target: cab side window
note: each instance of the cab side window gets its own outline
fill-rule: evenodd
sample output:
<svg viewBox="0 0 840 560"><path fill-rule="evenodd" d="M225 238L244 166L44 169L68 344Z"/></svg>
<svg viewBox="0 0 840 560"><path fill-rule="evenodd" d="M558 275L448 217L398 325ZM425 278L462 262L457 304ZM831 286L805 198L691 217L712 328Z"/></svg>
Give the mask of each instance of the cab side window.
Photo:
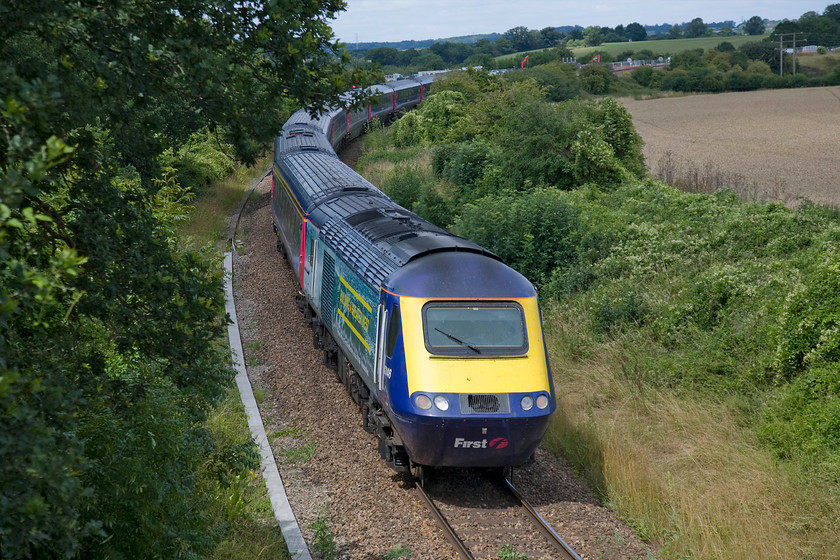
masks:
<svg viewBox="0 0 840 560"><path fill-rule="evenodd" d="M394 303L389 314L387 335L386 340L386 355L389 359L392 357L395 349L400 329L400 322L399 305Z"/></svg>

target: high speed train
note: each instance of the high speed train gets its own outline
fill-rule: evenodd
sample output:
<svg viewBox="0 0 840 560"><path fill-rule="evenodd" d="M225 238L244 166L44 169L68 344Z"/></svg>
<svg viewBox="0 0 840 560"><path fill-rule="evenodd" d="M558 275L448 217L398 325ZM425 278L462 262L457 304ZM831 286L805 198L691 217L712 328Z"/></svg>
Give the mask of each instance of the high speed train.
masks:
<svg viewBox="0 0 840 560"><path fill-rule="evenodd" d="M372 86L362 108L338 107L315 119L301 109L285 123L275 141L271 206L278 250L286 257L298 281L297 305L312 325L314 346L323 350L325 364L335 371L361 409L363 427L377 436L380 455L396 471L427 467L508 467L522 464L534 455L557 404L546 351L537 294L532 283L489 251L428 222L399 205L340 161L334 151L359 134L374 117L384 122L422 102L434 85L430 79L408 79Z"/></svg>

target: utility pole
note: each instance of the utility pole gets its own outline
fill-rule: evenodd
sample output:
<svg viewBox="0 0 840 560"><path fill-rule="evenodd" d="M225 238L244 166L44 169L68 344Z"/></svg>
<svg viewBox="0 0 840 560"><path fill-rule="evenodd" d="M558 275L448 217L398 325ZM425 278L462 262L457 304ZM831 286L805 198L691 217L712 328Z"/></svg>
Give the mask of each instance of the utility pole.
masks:
<svg viewBox="0 0 840 560"><path fill-rule="evenodd" d="M789 40L791 42L792 52L792 70L794 77L796 73L796 46L798 41L803 43L807 40L804 37L798 40L796 38L797 32L790 32L792 33L777 34L780 41L779 53L780 51L780 77L783 76L784 60L784 43ZM790 39L786 39L786 37L790 37Z"/></svg>
<svg viewBox="0 0 840 560"><path fill-rule="evenodd" d="M784 76L783 75L784 60L783 55L784 55L783 40L783 35L779 35L780 41L780 46L779 50L780 54L780 77Z"/></svg>

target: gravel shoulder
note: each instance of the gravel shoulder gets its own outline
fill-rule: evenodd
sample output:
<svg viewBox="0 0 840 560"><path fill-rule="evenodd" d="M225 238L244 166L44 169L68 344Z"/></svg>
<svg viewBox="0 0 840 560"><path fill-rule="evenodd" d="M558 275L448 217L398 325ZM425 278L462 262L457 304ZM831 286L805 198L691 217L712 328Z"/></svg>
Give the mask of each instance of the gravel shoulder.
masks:
<svg viewBox="0 0 840 560"><path fill-rule="evenodd" d="M324 512L337 549L336 559L379 560L399 545L413 550L410 558L428 560L452 558L455 554L414 493L407 475L394 472L379 459L375 439L361 428L361 414L333 373L322 364L322 353L312 348L312 334L295 305L296 282L289 266L275 250L275 239L272 232L269 195L271 176L264 178L242 214L234 257L234 294L249 377L256 391L266 428L290 502L314 557L319 557L312 547L313 531L309 526ZM598 503L592 491L579 481L561 460L539 449L535 463L515 471L514 480L523 493L583 559L626 560L651 557L650 549L635 536L634 531Z"/></svg>

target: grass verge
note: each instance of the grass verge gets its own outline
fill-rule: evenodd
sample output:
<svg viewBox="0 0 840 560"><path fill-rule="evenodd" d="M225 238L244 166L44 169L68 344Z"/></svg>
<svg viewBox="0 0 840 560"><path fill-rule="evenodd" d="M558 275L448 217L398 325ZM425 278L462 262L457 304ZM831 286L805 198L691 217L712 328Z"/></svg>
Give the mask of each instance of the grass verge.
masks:
<svg viewBox="0 0 840 560"><path fill-rule="evenodd" d="M251 167L240 166L233 174L224 180L212 183L199 191L192 202L193 209L188 223L182 228L182 236L200 247L210 243L214 244L219 251L223 250L224 236L228 228L229 220L243 196L254 181L264 173L268 165L268 161L265 157Z"/></svg>
<svg viewBox="0 0 840 560"><path fill-rule="evenodd" d="M604 502L635 527L640 537L661 547L661 558L727 559L731 560L799 558L810 559L835 558L840 546L835 527L840 510L823 485L791 464L779 463L760 445L741 411L749 404L735 395L717 402L693 394L652 387L633 375L631 363L641 362L654 344L629 335L598 343L580 331L580 310L573 305L555 305L546 312L547 341L558 394L558 411L543 443L549 450L566 458L596 489Z"/></svg>
<svg viewBox="0 0 840 560"><path fill-rule="evenodd" d="M225 486L216 484L211 490L216 498L217 507L210 514L216 517L224 536L210 560L287 560L291 558L267 496L264 480L256 469L239 474ZM182 238L187 242L199 246L214 245L219 252L224 250L224 238L227 232L230 217L249 188L266 170L268 163L265 158L252 167L241 166L230 177L202 188L193 201L193 210L188 221L182 229ZM232 388L207 421L214 438L234 446L243 444L251 439L243 406L236 388Z"/></svg>
<svg viewBox="0 0 840 560"><path fill-rule="evenodd" d="M252 471L235 482L227 489L217 488L216 494L220 510L226 514L225 529L225 536L209 560L287 560L291 558L267 496L264 480L258 473ZM244 409L237 390L232 388L225 399L212 414L208 422L215 437L234 442L248 441L251 437L247 425Z"/></svg>

